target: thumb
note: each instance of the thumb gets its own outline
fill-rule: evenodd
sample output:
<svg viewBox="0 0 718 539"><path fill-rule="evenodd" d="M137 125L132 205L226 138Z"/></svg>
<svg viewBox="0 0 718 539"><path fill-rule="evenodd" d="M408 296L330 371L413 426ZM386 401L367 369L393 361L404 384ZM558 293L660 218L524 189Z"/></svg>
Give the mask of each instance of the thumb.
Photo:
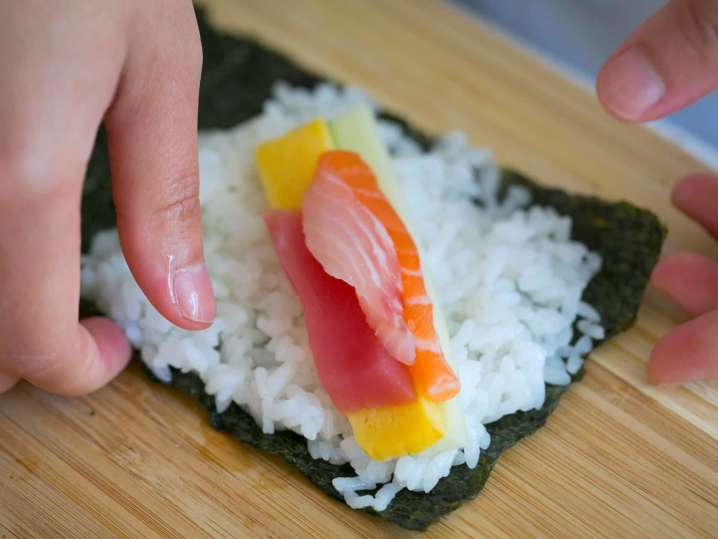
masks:
<svg viewBox="0 0 718 539"><path fill-rule="evenodd" d="M718 3L714 0L673 0L641 25L607 61L599 73L597 81L597 91L599 99L608 112L620 119L630 121L646 121L659 118L682 108L718 87Z"/></svg>

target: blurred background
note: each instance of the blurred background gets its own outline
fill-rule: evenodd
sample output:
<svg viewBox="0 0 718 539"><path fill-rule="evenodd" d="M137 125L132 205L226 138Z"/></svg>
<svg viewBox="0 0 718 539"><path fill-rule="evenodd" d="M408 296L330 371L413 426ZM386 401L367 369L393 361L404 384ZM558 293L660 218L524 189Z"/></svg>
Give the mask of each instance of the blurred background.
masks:
<svg viewBox="0 0 718 539"><path fill-rule="evenodd" d="M565 66L581 78L592 85L603 62L637 25L665 4L665 0L452 0L488 20L501 29L553 60ZM694 148L695 152L718 150L718 93L714 93L688 108L667 118L668 127L677 126L686 133L672 133L687 146L702 146L704 142L713 148Z"/></svg>

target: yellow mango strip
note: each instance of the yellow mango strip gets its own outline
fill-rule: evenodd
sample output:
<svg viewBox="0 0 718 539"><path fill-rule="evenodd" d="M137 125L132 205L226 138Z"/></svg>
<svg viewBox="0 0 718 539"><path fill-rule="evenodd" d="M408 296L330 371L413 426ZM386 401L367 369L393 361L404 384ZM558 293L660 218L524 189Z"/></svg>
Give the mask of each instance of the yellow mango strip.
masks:
<svg viewBox="0 0 718 539"><path fill-rule="evenodd" d="M334 147L330 131L322 119L318 118L297 128L278 138L267 141L258 146L256 152L257 166L266 197L271 207L278 209L301 209L301 204L304 193L311 183L319 155Z"/></svg>
<svg viewBox="0 0 718 539"><path fill-rule="evenodd" d="M428 401L423 397L419 397L415 403L386 407L366 409L346 414L358 444L371 459L382 460L420 452L433 445L444 436L446 419L440 406Z"/></svg>

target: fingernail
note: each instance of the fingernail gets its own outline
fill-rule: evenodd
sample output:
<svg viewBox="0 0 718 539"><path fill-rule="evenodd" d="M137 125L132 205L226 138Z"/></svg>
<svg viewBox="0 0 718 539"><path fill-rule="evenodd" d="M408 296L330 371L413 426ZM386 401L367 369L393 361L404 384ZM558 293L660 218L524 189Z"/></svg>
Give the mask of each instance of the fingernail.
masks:
<svg viewBox="0 0 718 539"><path fill-rule="evenodd" d="M205 265L200 263L177 270L174 274L174 295L179 306L182 316L190 321L209 324L215 319L215 307L211 283Z"/></svg>
<svg viewBox="0 0 718 539"><path fill-rule="evenodd" d="M600 73L598 86L601 99L605 106L618 116L628 120L638 119L665 96L666 88L665 84L655 67L645 53L639 47L634 47L627 50L609 62Z"/></svg>

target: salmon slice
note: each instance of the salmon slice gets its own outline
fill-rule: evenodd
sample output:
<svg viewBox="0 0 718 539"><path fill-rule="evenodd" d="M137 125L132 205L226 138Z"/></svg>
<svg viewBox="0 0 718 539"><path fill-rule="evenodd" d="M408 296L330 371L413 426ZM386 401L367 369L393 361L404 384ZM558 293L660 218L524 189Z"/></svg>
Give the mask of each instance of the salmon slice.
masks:
<svg viewBox="0 0 718 539"><path fill-rule="evenodd" d="M434 325L433 306L425 286L418 249L403 222L379 188L375 177L369 166L354 152L332 150L322 154L318 161L314 179L303 200L303 224L308 248L330 274L354 285L370 325L395 358L410 365L412 377L423 395L435 402L447 400L459 392L459 381L444 357ZM404 349L412 346L411 355Z"/></svg>
<svg viewBox="0 0 718 539"><path fill-rule="evenodd" d="M401 272L392 240L384 226L359 200L355 192L334 172L321 165L322 161L320 157L313 181L305 195L302 203L303 225L307 247L329 275L346 282L354 288L368 322L389 353L402 363L412 364L415 357L415 341L404 320L403 312Z"/></svg>

